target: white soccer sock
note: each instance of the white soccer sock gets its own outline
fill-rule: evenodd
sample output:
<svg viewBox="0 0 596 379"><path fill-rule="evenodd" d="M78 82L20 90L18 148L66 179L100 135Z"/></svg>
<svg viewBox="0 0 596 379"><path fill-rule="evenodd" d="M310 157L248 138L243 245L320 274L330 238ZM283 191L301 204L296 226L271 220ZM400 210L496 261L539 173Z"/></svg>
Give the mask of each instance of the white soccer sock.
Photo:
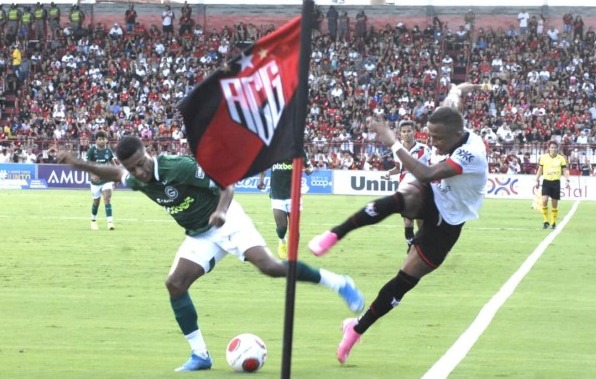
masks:
<svg viewBox="0 0 596 379"><path fill-rule="evenodd" d="M186 339L190 345L193 352L197 355L203 358L207 358L207 348L201 330L197 328L197 330L185 336Z"/></svg>
<svg viewBox="0 0 596 379"><path fill-rule="evenodd" d="M344 276L336 274L327 270L321 268L319 271L321 276L321 280L319 284L320 284L329 288L336 292L338 292L341 286L345 284L346 280Z"/></svg>

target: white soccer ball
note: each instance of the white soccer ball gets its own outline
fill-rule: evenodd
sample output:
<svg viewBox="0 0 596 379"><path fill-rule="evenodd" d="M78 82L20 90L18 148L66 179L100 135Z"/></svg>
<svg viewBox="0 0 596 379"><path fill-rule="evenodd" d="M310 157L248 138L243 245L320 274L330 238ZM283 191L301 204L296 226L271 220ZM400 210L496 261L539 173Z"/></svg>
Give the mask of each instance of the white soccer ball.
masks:
<svg viewBox="0 0 596 379"><path fill-rule="evenodd" d="M226 353L226 359L231 368L238 372L256 372L264 365L267 355L267 350L263 341L256 335L248 333L244 333L236 336L230 340L227 346Z"/></svg>

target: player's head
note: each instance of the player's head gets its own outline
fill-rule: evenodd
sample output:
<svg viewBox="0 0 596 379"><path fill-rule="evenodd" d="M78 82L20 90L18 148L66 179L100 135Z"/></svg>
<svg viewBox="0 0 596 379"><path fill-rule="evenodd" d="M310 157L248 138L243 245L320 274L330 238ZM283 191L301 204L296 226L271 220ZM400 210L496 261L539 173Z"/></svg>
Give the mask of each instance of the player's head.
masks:
<svg viewBox="0 0 596 379"><path fill-rule="evenodd" d="M106 132L100 130L96 133L95 138L96 143L100 148L104 148L106 145L108 140L108 136Z"/></svg>
<svg viewBox="0 0 596 379"><path fill-rule="evenodd" d="M142 182L150 182L153 178L154 163L152 158L147 153L146 155L145 147L142 142L138 137L128 136L121 140L116 149L116 156L120 162L128 172Z"/></svg>
<svg viewBox="0 0 596 379"><path fill-rule="evenodd" d="M431 140L431 145L436 148L439 154L448 154L459 142L464 134L464 121L462 115L457 109L449 107L438 107L429 117L428 122L429 136Z"/></svg>
<svg viewBox="0 0 596 379"><path fill-rule="evenodd" d="M398 125L398 129L400 134L400 139L402 143L407 144L411 144L415 141L414 137L415 127L413 120L401 120Z"/></svg>
<svg viewBox="0 0 596 379"><path fill-rule="evenodd" d="M548 151L551 156L554 157L558 154L559 145L558 144L556 141L549 141L548 146Z"/></svg>

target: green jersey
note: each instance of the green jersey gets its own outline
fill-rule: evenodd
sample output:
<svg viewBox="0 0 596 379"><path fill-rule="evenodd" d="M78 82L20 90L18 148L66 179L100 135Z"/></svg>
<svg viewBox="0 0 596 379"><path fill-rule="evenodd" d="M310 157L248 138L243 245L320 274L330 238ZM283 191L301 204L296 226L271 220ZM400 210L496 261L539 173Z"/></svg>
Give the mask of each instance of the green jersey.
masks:
<svg viewBox="0 0 596 379"><path fill-rule="evenodd" d="M114 155L111 149L107 147L103 149L99 149L97 145L93 144L89 149L86 155L87 161L96 163L97 164L105 165L112 164L114 160ZM91 183L95 185L100 185L108 182L108 181L100 179L92 175L91 179Z"/></svg>
<svg viewBox="0 0 596 379"><path fill-rule="evenodd" d="M286 200L291 198L291 188L292 170L293 166L292 161L287 161L283 162L276 163L271 167L270 180L270 198L280 200Z"/></svg>
<svg viewBox="0 0 596 379"><path fill-rule="evenodd" d="M175 220L179 225L185 228L187 235L198 235L210 229L208 224L210 216L215 210L219 201L219 189L206 175L202 169L191 156L160 156L154 159L155 165L154 179L148 183L140 181L129 173L123 181L131 189L141 191L153 201L164 208Z"/></svg>
<svg viewBox="0 0 596 379"><path fill-rule="evenodd" d="M291 186L293 162L291 161L285 161L274 164L271 168L270 179L270 198L278 200L287 200L291 198ZM306 167L310 167L310 163L307 155L304 151L304 163Z"/></svg>

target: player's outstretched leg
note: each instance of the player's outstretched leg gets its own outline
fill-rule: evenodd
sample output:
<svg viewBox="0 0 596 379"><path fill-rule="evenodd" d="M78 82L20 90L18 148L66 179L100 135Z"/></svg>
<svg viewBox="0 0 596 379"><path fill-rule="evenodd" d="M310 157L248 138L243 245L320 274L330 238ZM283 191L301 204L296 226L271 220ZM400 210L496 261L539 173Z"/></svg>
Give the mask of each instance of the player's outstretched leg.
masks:
<svg viewBox="0 0 596 379"><path fill-rule="evenodd" d="M364 307L364 298L361 292L357 288L350 276L340 275L325 269L313 267L301 261L296 261L296 280L302 282L308 282L326 287L341 296L348 306L351 311L358 313L362 311ZM262 246L255 246L248 249L244 254L245 258L259 269L264 274L268 276L277 278L286 277L290 263L289 261L281 261L273 257L266 247Z"/></svg>
<svg viewBox="0 0 596 379"><path fill-rule="evenodd" d="M321 256L325 254L341 239L347 234L353 230L360 228L364 226L376 224L392 214L401 212L404 207L403 195L397 192L392 195L381 198L369 203L363 208L351 216L341 224L322 234L314 237L308 244L310 251L317 256Z"/></svg>

